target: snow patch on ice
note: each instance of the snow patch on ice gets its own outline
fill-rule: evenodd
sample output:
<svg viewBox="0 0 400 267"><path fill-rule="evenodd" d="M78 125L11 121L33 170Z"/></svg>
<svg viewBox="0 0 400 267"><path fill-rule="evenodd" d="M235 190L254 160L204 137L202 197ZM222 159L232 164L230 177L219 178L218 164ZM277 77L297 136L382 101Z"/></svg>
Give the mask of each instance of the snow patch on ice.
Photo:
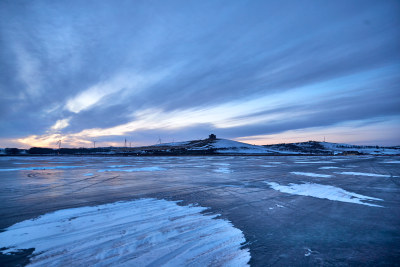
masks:
<svg viewBox="0 0 400 267"><path fill-rule="evenodd" d="M392 164L400 164L400 161L394 161L396 160L392 161L385 161L381 163Z"/></svg>
<svg viewBox="0 0 400 267"><path fill-rule="evenodd" d="M324 167L320 167L319 169L323 170L330 169L337 169L340 167L331 166L328 166Z"/></svg>
<svg viewBox="0 0 400 267"><path fill-rule="evenodd" d="M91 266L95 265L108 266L194 266L246 266L250 259L249 249L242 249L242 245L245 241L243 233L228 221L220 219L215 219L218 215L201 214L207 208L196 206L180 206L171 201L152 199L141 199L127 202L119 202L97 206L76 208L61 210L15 224L0 234L0 247L7 248L1 252L8 254L24 249L35 248L34 252L31 258L30 266L48 266L52 265L65 266Z"/></svg>
<svg viewBox="0 0 400 267"><path fill-rule="evenodd" d="M93 176L95 174L91 173L88 173L84 174L84 176Z"/></svg>
<svg viewBox="0 0 400 267"><path fill-rule="evenodd" d="M215 169L214 172L223 173L231 173L232 171L228 168L217 168L219 169Z"/></svg>
<svg viewBox="0 0 400 267"><path fill-rule="evenodd" d="M313 251L311 249L307 249L306 253L303 255L306 257L310 256Z"/></svg>
<svg viewBox="0 0 400 267"><path fill-rule="evenodd" d="M142 168L124 169L113 168L111 169L103 169L96 171L99 172L142 172L159 171L163 171L167 169L160 167L142 167Z"/></svg>
<svg viewBox="0 0 400 267"><path fill-rule="evenodd" d="M332 177L332 175L320 174L315 173L303 172L291 172L292 174L306 176L313 177L328 178Z"/></svg>
<svg viewBox="0 0 400 267"><path fill-rule="evenodd" d="M262 167L277 167L277 165L259 165Z"/></svg>
<svg viewBox="0 0 400 267"><path fill-rule="evenodd" d="M391 176L392 175L387 175L371 173L355 172L337 172L337 173L345 175L350 175L361 176L378 177L385 177L390 178ZM394 176L392 177L396 177L398 176Z"/></svg>
<svg viewBox="0 0 400 267"><path fill-rule="evenodd" d="M313 183L295 184L291 183L287 186L279 184L275 182L264 182L267 184L273 189L281 192L296 195L309 196L317 198L325 199L344 202L359 204L375 207L382 207L382 206L374 204L363 202L364 201L383 201L382 199L366 196L359 194L347 191L341 188L328 185L319 184Z"/></svg>
<svg viewBox="0 0 400 267"><path fill-rule="evenodd" d="M273 210L276 206L276 208L284 208L284 206L277 204L275 204L275 207L270 207L269 206L269 210Z"/></svg>

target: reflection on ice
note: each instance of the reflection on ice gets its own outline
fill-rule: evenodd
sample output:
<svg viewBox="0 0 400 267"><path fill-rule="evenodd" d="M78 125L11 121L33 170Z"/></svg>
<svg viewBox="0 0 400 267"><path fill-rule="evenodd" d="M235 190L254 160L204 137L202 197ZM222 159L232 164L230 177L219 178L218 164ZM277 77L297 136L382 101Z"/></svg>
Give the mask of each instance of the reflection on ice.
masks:
<svg viewBox="0 0 400 267"><path fill-rule="evenodd" d="M135 165L111 165L113 166L108 166L108 168L119 168L128 167L132 167Z"/></svg>
<svg viewBox="0 0 400 267"><path fill-rule="evenodd" d="M141 172L158 171L162 171L167 169L160 167L142 167L142 168L124 169L113 168L111 169L103 169L96 171L99 172Z"/></svg>
<svg viewBox="0 0 400 267"><path fill-rule="evenodd" d="M302 164L329 164L334 163L336 162L330 161L296 161L293 163Z"/></svg>
<svg viewBox="0 0 400 267"><path fill-rule="evenodd" d="M11 253L23 249L35 248L31 262L31 266L68 265L91 266L95 264L105 266L158 266L162 265L175 266L186 266L195 264L197 266L246 266L251 257L247 249L241 249L241 244L245 242L244 234L238 229L234 228L229 221L214 218L218 215L204 215L200 213L207 208L192 206L180 206L171 201L152 199L141 199L128 202L119 202L91 207L85 207L61 210L43 215L38 218L21 222L7 228L5 232L0 233L0 247L8 248L2 253Z"/></svg>
<svg viewBox="0 0 400 267"><path fill-rule="evenodd" d="M42 166L38 167L34 167L18 168L4 169L0 169L0 171L12 171L29 170L47 170L64 169L69 169L78 168L87 167L85 166Z"/></svg>

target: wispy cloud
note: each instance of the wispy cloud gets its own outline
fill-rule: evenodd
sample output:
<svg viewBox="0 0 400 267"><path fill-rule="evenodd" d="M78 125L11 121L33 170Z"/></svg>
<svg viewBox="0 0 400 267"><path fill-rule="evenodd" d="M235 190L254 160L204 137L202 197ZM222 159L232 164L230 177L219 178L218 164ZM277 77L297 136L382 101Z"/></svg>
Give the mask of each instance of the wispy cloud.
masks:
<svg viewBox="0 0 400 267"><path fill-rule="evenodd" d="M162 71L157 73L147 74L139 74L132 71L123 71L110 79L96 84L78 94L67 101L65 108L66 109L74 113L78 113L82 111L90 108L101 102L106 97L118 93L122 97L128 95L132 96L139 93L163 78L167 73L167 71ZM106 103L102 103L102 108L108 104ZM127 91L127 93L123 93L122 91Z"/></svg>
<svg viewBox="0 0 400 267"><path fill-rule="evenodd" d="M89 145L95 137L107 144L115 143L123 136L135 136L137 143L146 144L159 135L189 139L200 137L212 131L224 137L268 142L270 136L277 140L292 132L304 131L311 136L324 128L353 140L345 133L358 132L358 121L363 121L378 129L380 125L370 122L376 118L394 124L394 117L400 117L400 51L400 22L398 18L400 7L396 1L363 1L315 3L304 8L304 4L267 1L209 2L188 3L177 1L152 3L127 1L121 3L90 1L54 2L45 0L19 4L12 1L0 1L0 34L2 42L0 80L0 124L4 130L0 132L0 143L4 144L16 141L26 145L51 145L62 137L64 145ZM363 142L380 139L376 136L368 135ZM397 128L386 125L382 128L395 132ZM348 126L342 131L335 131L344 124ZM399 142L392 133L391 143Z"/></svg>
<svg viewBox="0 0 400 267"><path fill-rule="evenodd" d="M57 120L55 124L52 127L51 125L51 130L58 131L63 129L67 127L68 127L69 123L69 122L71 118L67 118L65 119Z"/></svg>
<svg viewBox="0 0 400 267"><path fill-rule="evenodd" d="M36 97L40 96L43 92L42 78L40 70L40 61L31 54L21 45L16 44L13 46L16 59L16 66L18 70L18 77L20 81L24 86L25 92L28 97Z"/></svg>

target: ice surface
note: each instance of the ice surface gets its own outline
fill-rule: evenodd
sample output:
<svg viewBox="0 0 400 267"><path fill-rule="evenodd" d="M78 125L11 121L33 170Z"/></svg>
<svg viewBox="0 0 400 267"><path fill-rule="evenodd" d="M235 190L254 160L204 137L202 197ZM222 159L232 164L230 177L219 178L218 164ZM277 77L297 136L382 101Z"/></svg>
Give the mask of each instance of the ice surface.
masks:
<svg viewBox="0 0 400 267"><path fill-rule="evenodd" d="M230 164L228 163L214 163L214 165L225 166L230 166Z"/></svg>
<svg viewBox="0 0 400 267"><path fill-rule="evenodd" d="M293 163L302 164L327 164L334 163L336 162L330 161L296 161Z"/></svg>
<svg viewBox="0 0 400 267"><path fill-rule="evenodd" d="M333 175L319 174L315 173L303 172L291 172L292 174L299 175L314 177L327 178L333 177L331 176Z"/></svg>
<svg viewBox="0 0 400 267"><path fill-rule="evenodd" d="M96 172L145 172L158 171L162 171L167 169L160 167L142 167L142 168L124 169L113 168L111 169L101 169Z"/></svg>
<svg viewBox="0 0 400 267"><path fill-rule="evenodd" d="M42 166L36 166L38 167L34 167L18 168L4 169L0 169L0 171L12 171L29 170L47 170L64 169L69 169L78 168L87 167L85 166L46 166L40 167Z"/></svg>
<svg viewBox="0 0 400 267"><path fill-rule="evenodd" d="M145 157L78 157L70 156L48 157L0 157L0 169L27 167L81 166L83 167L48 171L33 170L0 172L0 229L4 230L18 222L57 210L125 201L140 197L176 200L182 200L186 203L198 203L230 221L245 234L253 266L319 266L322 262L334 265L348 265L348 258L352 264L359 266L371 265L376 266L383 262L389 265L397 265L399 250L394 241L399 240L400 189L397 178L370 177L340 174L336 172L356 172L400 176L399 164L385 164L386 161L400 161L399 156L348 156L344 157L328 156L270 156L219 156ZM98 222L99 231L90 236L91 252L100 247L99 257L91 260L99 262L87 265L102 265L113 266L117 246L109 250L113 262L107 262L106 248L108 241L101 242L103 236L103 225ZM296 195L273 190L262 181L275 182L279 185L289 187L293 184L313 183L333 186L318 188L319 192L304 192ZM2 255L0 251L0 266L5 266L10 258L18 264L26 261L26 255ZM333 175L331 179L291 174L291 172L298 172ZM146 168L161 167L164 171L116 172L114 171ZM352 192L385 200L367 200L352 196ZM296 164L295 161L316 162L337 161L333 164ZM135 237L125 237L121 232L121 242L136 241ZM141 235L143 242L138 247L148 248L146 235ZM220 168L228 168L233 173L213 172ZM78 219L71 216L64 221L72 223ZM155 212L152 219L156 224L160 216ZM161 258L155 257L157 265L163 265ZM374 208L365 204L380 205L385 208ZM0 236L0 242L13 242ZM313 251L309 257L305 257L308 248ZM51 246L53 237L45 238ZM112 238L108 227L104 233ZM334 166L340 169L318 169ZM180 242L179 234L173 241ZM30 165L19 165L13 163L27 163ZM122 232L126 222L122 220ZM88 230L93 228L89 221ZM197 264L194 256L192 265ZM330 201L327 196L337 199ZM355 254L354 247L360 248ZM53 236L58 241L58 234ZM182 241L187 241L184 234ZM210 243L202 243L205 247ZM94 176L84 176L90 173Z"/></svg>
<svg viewBox="0 0 400 267"><path fill-rule="evenodd" d="M322 167L318 168L323 170L326 169L336 169L340 167L330 166L324 166L326 167Z"/></svg>
<svg viewBox="0 0 400 267"><path fill-rule="evenodd" d="M357 172L338 172L339 174L348 175L364 176L377 177L385 177L390 178L391 176L392 175L387 175L371 173Z"/></svg>
<svg viewBox="0 0 400 267"><path fill-rule="evenodd" d="M108 266L186 266L190 265L203 266L246 266L251 257L248 249L241 249L241 244L245 242L243 233L228 221L214 218L218 215L205 215L200 213L207 208L195 206L179 206L176 202L153 199L141 199L127 202L119 202L97 206L76 208L61 210L15 224L0 233L0 247L8 248L2 253L11 253L23 249L35 248L30 266L91 266L95 265Z"/></svg>
<svg viewBox="0 0 400 267"><path fill-rule="evenodd" d="M287 186L279 184L275 182L265 182L273 189L285 193L292 194L296 195L309 196L317 198L326 199L336 201L346 202L376 207L382 207L382 206L374 204L363 202L361 201L384 201L378 198L370 197L355 193L347 191L343 189L334 186L312 183L295 184L291 183Z"/></svg>
<svg viewBox="0 0 400 267"><path fill-rule="evenodd" d="M110 165L112 166L108 166L108 168L118 168L129 167L133 167L136 165Z"/></svg>

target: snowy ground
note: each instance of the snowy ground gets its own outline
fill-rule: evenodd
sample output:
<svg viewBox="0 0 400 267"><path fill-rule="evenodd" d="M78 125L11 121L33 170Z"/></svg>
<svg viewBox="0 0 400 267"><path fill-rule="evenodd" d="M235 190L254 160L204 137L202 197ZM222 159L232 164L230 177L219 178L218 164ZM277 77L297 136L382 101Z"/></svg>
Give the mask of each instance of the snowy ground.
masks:
<svg viewBox="0 0 400 267"><path fill-rule="evenodd" d="M27 262L28 257L39 266L51 264L59 265L73 258L76 264L142 265L151 264L189 265L197 263L203 265L244 265L249 259L252 266L335 265L393 265L400 261L400 158L379 156L319 157L244 157L217 157L0 157L0 229L4 230L0 235L0 265L14 265Z"/></svg>

